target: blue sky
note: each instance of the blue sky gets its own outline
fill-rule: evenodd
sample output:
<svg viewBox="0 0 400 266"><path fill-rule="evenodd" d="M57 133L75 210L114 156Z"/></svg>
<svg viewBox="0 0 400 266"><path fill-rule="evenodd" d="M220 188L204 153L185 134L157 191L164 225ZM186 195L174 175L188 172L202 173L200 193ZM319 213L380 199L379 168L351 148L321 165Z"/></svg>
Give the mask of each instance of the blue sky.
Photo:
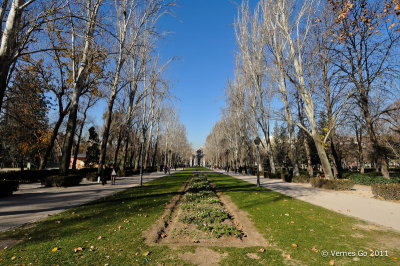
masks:
<svg viewBox="0 0 400 266"><path fill-rule="evenodd" d="M175 10L176 16L162 17L159 25L161 29L171 32L164 40L160 41L159 46L160 55L165 59L175 56L179 58L169 66L165 76L172 84L172 92L178 99L175 104L179 111L181 121L186 127L189 141L197 148L205 143L206 138L215 123L219 120L221 109L224 105L224 89L227 83L227 79L233 77L234 57L236 47L233 26L233 22L237 12L237 8L231 0L178 0L178 6Z"/></svg>

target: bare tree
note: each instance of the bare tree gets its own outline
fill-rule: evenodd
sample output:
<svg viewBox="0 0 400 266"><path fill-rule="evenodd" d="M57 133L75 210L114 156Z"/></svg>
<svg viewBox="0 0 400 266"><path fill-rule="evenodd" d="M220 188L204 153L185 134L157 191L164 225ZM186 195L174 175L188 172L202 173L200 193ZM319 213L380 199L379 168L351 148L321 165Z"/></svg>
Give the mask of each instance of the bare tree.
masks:
<svg viewBox="0 0 400 266"><path fill-rule="evenodd" d="M333 3L326 7L337 16L335 23L332 28L332 41L340 43L333 48L336 56L334 60L335 65L339 68L347 82L353 85L355 90L353 96L361 110L373 152L376 169L381 171L383 177L389 177L387 152L384 144L380 140L376 127L377 123L385 112L382 108L384 108L385 104L376 100L381 97L377 97L376 93L384 90L388 96L393 93L390 88L394 84L390 82L399 77L399 71L397 59L400 37L398 30L398 21L396 21L396 8L393 2L385 2L361 0L353 3L347 2L342 5L339 3ZM397 23L397 30L395 26Z"/></svg>
<svg viewBox="0 0 400 266"><path fill-rule="evenodd" d="M75 134L78 110L79 106L79 100L85 87L87 86L87 80L90 73L89 71L94 58L93 52L94 44L94 35L95 31L98 26L98 15L99 9L102 3L102 0L85 0L83 6L78 6L78 8L83 8L85 11L84 19L85 23L83 32L79 33L77 28L73 19L76 15L76 11L71 9L72 3L68 0L69 8L69 12L71 31L72 73L72 83L73 91L67 126L60 165L60 175L66 175L69 166L72 147ZM82 36L83 47L79 47L77 43L77 37Z"/></svg>

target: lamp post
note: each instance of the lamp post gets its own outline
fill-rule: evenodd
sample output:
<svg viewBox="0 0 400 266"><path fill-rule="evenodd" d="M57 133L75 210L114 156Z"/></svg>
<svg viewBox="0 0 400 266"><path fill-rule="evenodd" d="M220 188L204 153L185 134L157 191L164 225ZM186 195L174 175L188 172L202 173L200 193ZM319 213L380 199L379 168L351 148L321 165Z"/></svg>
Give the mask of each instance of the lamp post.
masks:
<svg viewBox="0 0 400 266"><path fill-rule="evenodd" d="M257 149L257 187L260 187L260 174L259 170L260 166L260 157L259 146L261 142L261 139L258 137L257 136L254 140L254 144L256 145Z"/></svg>

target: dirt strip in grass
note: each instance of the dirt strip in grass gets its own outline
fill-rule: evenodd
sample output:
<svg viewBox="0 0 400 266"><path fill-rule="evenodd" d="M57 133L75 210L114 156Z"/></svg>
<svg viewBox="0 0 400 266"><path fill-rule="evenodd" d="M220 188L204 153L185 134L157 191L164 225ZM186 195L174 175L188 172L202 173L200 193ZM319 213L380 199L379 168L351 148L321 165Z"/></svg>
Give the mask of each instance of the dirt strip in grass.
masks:
<svg viewBox="0 0 400 266"><path fill-rule="evenodd" d="M253 247L269 245L247 217L247 213L238 209L229 197L220 193L216 194L212 185L207 179L207 175L203 173L201 174L195 174L185 185L182 189L183 194L175 197L167 207L161 219L151 227L149 231L143 232L148 244L172 245L183 246L193 245L198 246Z"/></svg>

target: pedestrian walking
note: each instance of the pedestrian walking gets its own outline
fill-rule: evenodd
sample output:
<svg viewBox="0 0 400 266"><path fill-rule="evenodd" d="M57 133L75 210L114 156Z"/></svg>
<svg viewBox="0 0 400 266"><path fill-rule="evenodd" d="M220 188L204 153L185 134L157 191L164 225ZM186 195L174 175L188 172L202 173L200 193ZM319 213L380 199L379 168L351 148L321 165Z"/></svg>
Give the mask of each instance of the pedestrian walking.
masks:
<svg viewBox="0 0 400 266"><path fill-rule="evenodd" d="M115 185L116 178L117 174L116 173L115 168L112 169L111 178L111 184L114 185Z"/></svg>

